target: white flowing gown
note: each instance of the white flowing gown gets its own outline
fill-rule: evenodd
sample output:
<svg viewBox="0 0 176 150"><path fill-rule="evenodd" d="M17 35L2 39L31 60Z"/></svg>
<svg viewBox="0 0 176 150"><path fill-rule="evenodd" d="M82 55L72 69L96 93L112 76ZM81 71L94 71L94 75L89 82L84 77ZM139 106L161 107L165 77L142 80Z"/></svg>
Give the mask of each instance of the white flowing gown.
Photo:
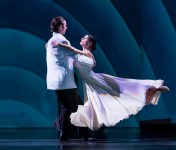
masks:
<svg viewBox="0 0 176 150"><path fill-rule="evenodd" d="M71 123L76 126L84 127L88 127L94 131L99 129L102 125L109 126L113 126L122 120L129 118L130 115L135 114L141 110L146 104L146 92L150 87L154 87L158 88L163 85L163 80L141 80L121 78L101 73L96 73L92 71L92 67L94 63L92 59L85 56L77 54L77 60L75 61L75 65L81 77L83 82L84 92L84 105L79 105L76 112L71 114L70 119L71 117ZM156 105L160 96L160 92L158 92L153 96L152 102Z"/></svg>

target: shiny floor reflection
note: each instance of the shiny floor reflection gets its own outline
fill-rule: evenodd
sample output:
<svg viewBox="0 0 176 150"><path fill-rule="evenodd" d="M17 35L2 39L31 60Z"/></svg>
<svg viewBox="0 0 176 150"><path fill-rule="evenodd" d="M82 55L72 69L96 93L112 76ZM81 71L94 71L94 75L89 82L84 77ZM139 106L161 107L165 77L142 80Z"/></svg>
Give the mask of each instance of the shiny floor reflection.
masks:
<svg viewBox="0 0 176 150"><path fill-rule="evenodd" d="M10 149L17 150L61 150L89 150L93 149L100 150L104 150L108 149L113 150L136 150L134 149L141 150L175 150L176 148L176 138L172 137L155 137L157 136L144 138L146 137L141 137L138 129L128 130L130 129L122 129L114 130L114 128L112 132L109 131L107 137L106 135L106 140L105 138L97 137L96 141L88 141L86 142L81 139L70 139L69 141L65 142L60 142L58 141L56 131L52 129L0 129L0 150L12 150Z"/></svg>

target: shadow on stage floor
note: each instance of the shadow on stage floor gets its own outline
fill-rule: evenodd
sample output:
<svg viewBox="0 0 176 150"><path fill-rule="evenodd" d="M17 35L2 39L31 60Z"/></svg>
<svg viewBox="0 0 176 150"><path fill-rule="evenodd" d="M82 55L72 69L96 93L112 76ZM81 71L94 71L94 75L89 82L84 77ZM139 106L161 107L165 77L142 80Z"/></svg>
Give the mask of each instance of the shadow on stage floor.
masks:
<svg viewBox="0 0 176 150"><path fill-rule="evenodd" d="M59 150L61 149L66 150L92 150L90 149L103 150L109 149L111 150L115 149L116 150L135 150L133 149L142 150L176 150L176 128L172 127L166 123L164 126L160 121L161 124L157 124L155 120L154 122L140 122L140 128L102 128L101 130L92 133L92 136L96 138L96 141L84 141L79 137L74 136L74 130L70 131L71 139L66 142L59 142L57 132L54 128L17 128L13 129L7 128L0 128L0 150Z"/></svg>

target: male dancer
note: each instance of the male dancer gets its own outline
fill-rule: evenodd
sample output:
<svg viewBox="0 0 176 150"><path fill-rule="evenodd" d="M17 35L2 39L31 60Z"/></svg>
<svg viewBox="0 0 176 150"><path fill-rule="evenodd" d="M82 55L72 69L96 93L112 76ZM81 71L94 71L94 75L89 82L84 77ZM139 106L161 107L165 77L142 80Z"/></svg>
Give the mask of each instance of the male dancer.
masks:
<svg viewBox="0 0 176 150"><path fill-rule="evenodd" d="M53 35L50 39L47 44L47 89L55 91L57 96L58 110L59 121L57 124L57 119L54 125L55 125L56 128L60 130L60 141L67 141L68 137L67 133L70 125L70 114L73 112L77 111L78 105L82 104L82 102L77 90L77 87L74 80L73 62L75 54L63 48L59 47L53 47L51 42L55 41L66 44L70 45L70 43L64 36L65 33L67 29L67 24L65 20L62 16L57 16L59 17L54 17L52 21L51 20L50 28L53 33ZM88 128L79 128L79 132L82 137L86 140L90 137L88 133ZM60 108L58 107L61 106Z"/></svg>

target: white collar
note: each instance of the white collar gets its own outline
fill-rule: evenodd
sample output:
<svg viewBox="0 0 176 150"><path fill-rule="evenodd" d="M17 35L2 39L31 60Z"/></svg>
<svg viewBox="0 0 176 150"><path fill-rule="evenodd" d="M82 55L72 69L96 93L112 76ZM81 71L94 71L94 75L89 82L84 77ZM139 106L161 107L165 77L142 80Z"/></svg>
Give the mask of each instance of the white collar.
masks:
<svg viewBox="0 0 176 150"><path fill-rule="evenodd" d="M53 32L52 35L54 36L55 35L59 35L63 36L63 35L59 33Z"/></svg>

